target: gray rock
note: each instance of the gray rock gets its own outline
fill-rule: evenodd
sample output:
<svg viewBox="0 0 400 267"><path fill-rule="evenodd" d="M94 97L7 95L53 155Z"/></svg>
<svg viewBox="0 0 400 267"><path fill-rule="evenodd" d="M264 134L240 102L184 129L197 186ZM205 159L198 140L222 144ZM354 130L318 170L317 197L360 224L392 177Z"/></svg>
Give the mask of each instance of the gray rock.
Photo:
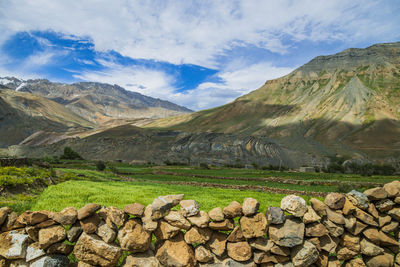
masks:
<svg viewBox="0 0 400 267"><path fill-rule="evenodd" d="M69 261L67 257L63 255L48 255L32 262L30 265L30 267L64 267L68 265Z"/></svg>
<svg viewBox="0 0 400 267"><path fill-rule="evenodd" d="M307 211L308 210L304 199L298 196L294 195L288 195L281 200L281 209L288 212L293 215L297 217L302 217Z"/></svg>
<svg viewBox="0 0 400 267"><path fill-rule="evenodd" d="M299 218L290 217L286 219L284 224L276 225L271 225L269 228L269 238L277 244L277 245L285 247L293 247L302 244L303 242L305 230L305 225Z"/></svg>
<svg viewBox="0 0 400 267"><path fill-rule="evenodd" d="M0 235L0 256L1 256L7 259L20 259L25 258L26 254L26 250L28 241L28 235L19 233L16 231L11 231L9 232L5 232L1 234Z"/></svg>
<svg viewBox="0 0 400 267"><path fill-rule="evenodd" d="M180 205L180 209L182 214L186 217L195 216L199 213L200 205L194 200L183 200L179 203Z"/></svg>
<svg viewBox="0 0 400 267"><path fill-rule="evenodd" d="M42 249L39 248L39 244L37 243L32 243L27 247L26 260L28 262L29 262L38 258L46 254L46 252Z"/></svg>
<svg viewBox="0 0 400 267"><path fill-rule="evenodd" d="M281 224L285 222L286 217L282 209L278 207L268 207L267 211L266 212L266 217L269 224Z"/></svg>
<svg viewBox="0 0 400 267"><path fill-rule="evenodd" d="M347 197L353 205L361 209L368 209L369 201L368 197L364 194L355 190L353 190L346 194Z"/></svg>
<svg viewBox="0 0 400 267"><path fill-rule="evenodd" d="M179 202L183 199L184 195L185 194L180 194L176 195L172 195L160 196L158 198L154 199L153 203L151 205L152 209L152 213L151 218L154 219L159 219L163 217L165 213L175 206L179 204Z"/></svg>
<svg viewBox="0 0 400 267"><path fill-rule="evenodd" d="M79 222L77 223L76 223L69 229L67 233L67 237L68 241L72 242L76 242L78 239L83 230L82 229Z"/></svg>

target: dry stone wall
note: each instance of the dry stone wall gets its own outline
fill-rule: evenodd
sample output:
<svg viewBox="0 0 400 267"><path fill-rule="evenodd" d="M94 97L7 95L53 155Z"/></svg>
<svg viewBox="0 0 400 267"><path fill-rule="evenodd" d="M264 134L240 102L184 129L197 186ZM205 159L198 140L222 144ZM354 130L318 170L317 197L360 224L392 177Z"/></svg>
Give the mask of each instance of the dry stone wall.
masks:
<svg viewBox="0 0 400 267"><path fill-rule="evenodd" d="M309 206L300 196L290 195L283 198L280 207L268 207L265 214L259 212L260 203L252 198L246 198L243 203L233 202L223 208L217 207L207 212L200 210L199 204L194 200L184 200L184 195L171 195L159 197L146 207L137 203L128 205L122 210L115 207L102 207L97 204L88 204L77 211L73 206L59 212L39 211L27 211L20 215L6 207L0 208L0 266L23 266L36 267L77 266L81 267L100 266L150 267L167 266L202 266L207 267L218 266L244 267L263 266L370 266L400 266L399 240L400 204L400 181L395 181L380 187L373 188L363 192L352 191L346 194L334 193L328 194L323 202L315 198L311 199Z"/></svg>

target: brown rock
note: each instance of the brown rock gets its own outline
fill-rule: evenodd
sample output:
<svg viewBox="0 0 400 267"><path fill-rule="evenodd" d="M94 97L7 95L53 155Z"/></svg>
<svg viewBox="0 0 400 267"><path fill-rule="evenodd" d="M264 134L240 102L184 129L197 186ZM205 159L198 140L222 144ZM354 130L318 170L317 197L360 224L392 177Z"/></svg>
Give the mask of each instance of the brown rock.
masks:
<svg viewBox="0 0 400 267"><path fill-rule="evenodd" d="M377 209L381 212L386 212L392 209L395 205L395 204L392 200L388 199L384 199L379 201L375 204Z"/></svg>
<svg viewBox="0 0 400 267"><path fill-rule="evenodd" d="M139 252L144 252L149 248L151 241L151 234L144 229L138 219L129 219L125 224L118 232L118 239L120 243L121 248L134 253Z"/></svg>
<svg viewBox="0 0 400 267"><path fill-rule="evenodd" d="M346 247L340 247L337 252L337 258L340 260L348 260L354 258L358 253Z"/></svg>
<svg viewBox="0 0 400 267"><path fill-rule="evenodd" d="M180 232L180 228L176 227L171 225L165 221L161 220L159 223L158 227L155 231L154 233L158 240L163 240L172 238Z"/></svg>
<svg viewBox="0 0 400 267"><path fill-rule="evenodd" d="M376 187L374 188L369 189L365 191L364 190L364 194L369 198L367 199L374 200L379 200L387 198L388 196L387 192L381 187Z"/></svg>
<svg viewBox="0 0 400 267"><path fill-rule="evenodd" d="M189 230L191 226L190 222L179 212L177 211L171 211L163 218L171 225L177 227L181 229Z"/></svg>
<svg viewBox="0 0 400 267"><path fill-rule="evenodd" d="M325 251L330 253L334 253L336 249L339 242L339 238L335 237L331 237L330 235L326 235L319 238L321 249Z"/></svg>
<svg viewBox="0 0 400 267"><path fill-rule="evenodd" d="M224 221L220 221L218 222L214 221L209 223L209 228L213 229L214 230L226 231L233 230L234 228L234 221L231 219L225 219Z"/></svg>
<svg viewBox="0 0 400 267"><path fill-rule="evenodd" d="M285 256L289 256L290 254L290 249L286 247L282 247L278 246L275 244L274 244L271 249L271 251L273 254Z"/></svg>
<svg viewBox="0 0 400 267"><path fill-rule="evenodd" d="M10 212L7 217L1 229L2 232L6 232L11 230L25 227L26 226L22 224L17 221L18 217L19 217L17 213L15 212Z"/></svg>
<svg viewBox="0 0 400 267"><path fill-rule="evenodd" d="M62 243L55 243L48 248L47 253L53 254L57 254L68 255L73 251L74 246Z"/></svg>
<svg viewBox="0 0 400 267"><path fill-rule="evenodd" d="M154 255L153 251L148 251L144 253L137 253L129 255L122 266L125 267L162 267L161 265Z"/></svg>
<svg viewBox="0 0 400 267"><path fill-rule="evenodd" d="M224 216L227 218L233 218L238 217L242 215L242 206L236 201L232 201L228 206L223 209Z"/></svg>
<svg viewBox="0 0 400 267"><path fill-rule="evenodd" d="M353 190L346 194L347 197L353 205L363 210L367 209L368 207L369 201L368 197L364 194L355 190Z"/></svg>
<svg viewBox="0 0 400 267"><path fill-rule="evenodd" d="M298 196L294 195L287 195L289 196L285 196L281 201L281 206L279 207L283 210L288 212L293 215L297 217L303 217L306 212L307 212L307 208L306 203L304 199Z"/></svg>
<svg viewBox="0 0 400 267"><path fill-rule="evenodd" d="M120 226L124 224L127 218L127 216L124 211L118 208L111 206L107 208L105 208L105 214L101 217L104 219L108 219L114 224L118 226ZM110 224L109 226L111 226ZM99 213L100 215L100 212Z"/></svg>
<svg viewBox="0 0 400 267"><path fill-rule="evenodd" d="M199 213L200 205L194 200L183 200L179 202L180 206L181 212L185 217L193 216L195 216ZM208 214L207 215L208 217Z"/></svg>
<svg viewBox="0 0 400 267"><path fill-rule="evenodd" d="M311 243L307 241L305 241L303 245L299 246L297 246L293 249L291 254L292 262L295 267L302 266L309 266L318 260L318 257L319 253L316 247Z"/></svg>
<svg viewBox="0 0 400 267"><path fill-rule="evenodd" d="M217 207L209 211L209 213L208 213L210 218L214 221L223 221L224 219L224 215L222 209L219 207Z"/></svg>
<svg viewBox="0 0 400 267"><path fill-rule="evenodd" d="M196 265L196 261L194 253L192 248L184 242L182 235L179 235L170 240L166 240L164 243L157 251L156 257L163 266L168 267L193 267Z"/></svg>
<svg viewBox="0 0 400 267"><path fill-rule="evenodd" d="M30 225L35 225L42 222L47 220L49 212L47 211L33 211L35 212L30 211L26 211L20 215L17 220L17 221L19 224Z"/></svg>
<svg viewBox="0 0 400 267"><path fill-rule="evenodd" d="M339 193L329 193L325 198L325 203L329 208L334 209L342 209L345 203L345 197L343 194Z"/></svg>
<svg viewBox="0 0 400 267"><path fill-rule="evenodd" d="M49 218L53 219L56 222L63 225L70 225L75 223L77 219L78 214L76 209L73 207L67 207L60 212L56 212L52 213L49 214Z"/></svg>
<svg viewBox="0 0 400 267"><path fill-rule="evenodd" d="M315 265L320 267L324 267L328 266L329 253L328 253L324 251L320 251L320 253L319 253L317 261L316 260Z"/></svg>
<svg viewBox="0 0 400 267"><path fill-rule="evenodd" d="M357 220L353 228L349 229L347 229L351 234L356 235L360 234L366 227L367 229L367 225Z"/></svg>
<svg viewBox="0 0 400 267"><path fill-rule="evenodd" d="M277 244L281 246L288 247L293 247L299 245L303 243L305 225L302 221L296 218L292 217L288 217L284 224L278 225L271 225L269 228L269 238Z"/></svg>
<svg viewBox="0 0 400 267"><path fill-rule="evenodd" d="M273 247L275 246L274 242L263 237L256 237L258 238L250 239L249 242L250 246L258 250L260 250L264 252L270 252Z"/></svg>
<svg viewBox="0 0 400 267"><path fill-rule="evenodd" d="M399 229L399 223L394 221L389 224L381 228L382 231L386 233L390 233L395 231L395 230Z"/></svg>
<svg viewBox="0 0 400 267"><path fill-rule="evenodd" d="M366 266L362 258L355 258L345 263L345 267L366 267Z"/></svg>
<svg viewBox="0 0 400 267"><path fill-rule="evenodd" d="M145 230L150 232L155 231L158 225L158 221L154 221L152 218L153 211L152 206L153 205L149 205L145 208L144 215L141 219L143 223L143 227Z"/></svg>
<svg viewBox="0 0 400 267"><path fill-rule="evenodd" d="M245 241L245 239L243 235L243 233L239 226L236 226L231 232L228 237L227 240L229 242L236 242Z"/></svg>
<svg viewBox="0 0 400 267"><path fill-rule="evenodd" d="M375 256L381 254L383 254L384 250L384 249L376 245L364 238L363 237L360 243L361 252L363 255L370 256Z"/></svg>
<svg viewBox="0 0 400 267"><path fill-rule="evenodd" d="M46 228L55 224L57 223L54 220L50 219L49 219L47 220L35 225L35 227L40 228Z"/></svg>
<svg viewBox="0 0 400 267"><path fill-rule="evenodd" d="M63 241L66 237L66 233L65 229L61 226L57 225L59 226L52 226L47 228L43 228L39 230L39 236L38 236L40 248L45 249L49 247L51 245L55 243Z"/></svg>
<svg viewBox="0 0 400 267"><path fill-rule="evenodd" d="M96 236L83 233L74 247L74 254L77 259L86 263L96 266L98 265L103 266L116 266L117 263L122 254L122 252L120 248L114 245L106 243Z"/></svg>
<svg viewBox="0 0 400 267"><path fill-rule="evenodd" d="M211 252L203 246L201 245L199 246L197 246L195 250L195 257L198 262L205 263L209 262L213 260L213 256Z"/></svg>
<svg viewBox="0 0 400 267"><path fill-rule="evenodd" d="M389 211L388 212L389 215L394 219L398 221L400 221L400 208L395 208Z"/></svg>
<svg viewBox="0 0 400 267"><path fill-rule="evenodd" d="M340 243L343 246L341 247L345 247L357 253L360 251L360 238L357 236L352 235L349 233L346 232L342 235Z"/></svg>
<svg viewBox="0 0 400 267"><path fill-rule="evenodd" d="M345 219L343 215L339 213L334 211L327 207L326 209L327 219L337 224L344 225L345 223Z"/></svg>
<svg viewBox="0 0 400 267"><path fill-rule="evenodd" d="M212 231L210 229L206 228L200 228L195 226L190 229L190 230L186 232L184 236L184 240L189 244L202 244L206 243L210 239L212 235Z"/></svg>
<svg viewBox="0 0 400 267"><path fill-rule="evenodd" d="M372 228L367 228L367 229L363 231L363 235L373 242L374 244L392 246L398 246L398 242L391 236L388 235L383 232L376 230L378 229Z"/></svg>
<svg viewBox="0 0 400 267"><path fill-rule="evenodd" d="M289 257L279 255L275 255L269 252L257 252L255 253L254 254L254 262L258 264L263 267L278 266L286 266L291 267L294 265L291 265L281 264L287 262L289 259Z"/></svg>
<svg viewBox="0 0 400 267"><path fill-rule="evenodd" d="M8 214L12 212L12 210L8 207L1 207L0 210L0 226L6 221Z"/></svg>
<svg viewBox="0 0 400 267"><path fill-rule="evenodd" d="M379 227L382 227L387 224L391 222L391 217L388 215L381 215L378 217Z"/></svg>
<svg viewBox="0 0 400 267"><path fill-rule="evenodd" d="M400 195L400 181L396 180L396 181L391 182L384 185L383 188L387 193L388 197L391 198L399 197Z"/></svg>
<svg viewBox="0 0 400 267"><path fill-rule="evenodd" d="M308 237L320 237L330 233L329 232L323 224L316 222L315 223L307 224L306 223L305 234Z"/></svg>
<svg viewBox="0 0 400 267"><path fill-rule="evenodd" d="M76 222L68 231L67 236L68 241L73 242L77 241L79 237L82 232L82 228L80 227L80 223Z"/></svg>
<svg viewBox="0 0 400 267"><path fill-rule="evenodd" d="M400 204L400 197L396 197L394 200L394 201L396 204Z"/></svg>
<svg viewBox="0 0 400 267"><path fill-rule="evenodd" d="M116 235L117 235L115 231L109 227L106 223L102 222L101 222L98 227L96 231L97 235L102 238L102 240L106 242L107 243L112 243L115 241Z"/></svg>
<svg viewBox="0 0 400 267"><path fill-rule="evenodd" d="M336 224L328 220L324 220L323 223L326 228L333 237L338 237L342 235L344 231L343 227Z"/></svg>
<svg viewBox="0 0 400 267"><path fill-rule="evenodd" d="M240 262L249 260L252 256L252 251L250 245L246 242L242 242L230 243L231 242L227 243L227 250L228 256L235 260Z"/></svg>
<svg viewBox="0 0 400 267"><path fill-rule="evenodd" d="M86 205L80 209L78 210L78 214L77 216L78 220L81 220L88 217L92 215L98 210L102 207L101 206L97 204L91 203Z"/></svg>
<svg viewBox="0 0 400 267"><path fill-rule="evenodd" d="M257 214L251 217L243 217L240 219L240 223L241 227L244 237L249 238L264 236L267 230L267 221L265 216L261 213L257 213Z"/></svg>
<svg viewBox="0 0 400 267"><path fill-rule="evenodd" d="M127 214L139 217L142 217L144 213L145 206L141 204L137 203L133 203L133 204L126 205L124 208L124 212L128 213Z"/></svg>
<svg viewBox="0 0 400 267"><path fill-rule="evenodd" d="M95 213L89 217L85 217L84 219L80 220L80 224L82 228L83 231L88 234L95 233L100 222L101 221L99 215Z"/></svg>
<svg viewBox="0 0 400 267"><path fill-rule="evenodd" d="M38 237L39 231L40 229L34 226L27 226L25 229L25 230L28 235L33 241L38 242Z"/></svg>
<svg viewBox="0 0 400 267"><path fill-rule="evenodd" d="M220 256L222 256L226 249L227 237L227 235L219 232L214 232L211 237L209 241L208 240L207 245L215 255Z"/></svg>
<svg viewBox="0 0 400 267"><path fill-rule="evenodd" d="M163 217L165 213L167 213L170 209L179 204L179 202L183 199L184 195L182 194L178 194L180 195L175 195L159 196L158 198L154 199L153 203L151 205L151 211L149 215L150 219L157 220Z"/></svg>
<svg viewBox="0 0 400 267"><path fill-rule="evenodd" d="M368 206L367 212L373 216L374 218L378 219L379 215L377 209L376 209L374 204L370 203Z"/></svg>
<svg viewBox="0 0 400 267"><path fill-rule="evenodd" d="M242 211L245 216L249 216L254 215L258 211L260 204L256 199L252 198L245 198L243 203L242 210Z"/></svg>
<svg viewBox="0 0 400 267"><path fill-rule="evenodd" d="M321 251L321 246L319 238L315 237L307 239L308 241L312 243L317 247L318 251Z"/></svg>
<svg viewBox="0 0 400 267"><path fill-rule="evenodd" d="M365 262L368 267L390 267L394 266L394 256L388 253L383 253L385 254L378 255L374 257L368 258L367 258Z"/></svg>
<svg viewBox="0 0 400 267"><path fill-rule="evenodd" d="M303 222L306 224L316 222L320 220L321 220L321 218L314 210L311 206L307 206L308 211L304 214L303 218Z"/></svg>
<svg viewBox="0 0 400 267"><path fill-rule="evenodd" d="M317 199L313 198L311 198L310 201L310 203L313 209L321 216L327 215L326 214L325 208L327 206L321 201Z"/></svg>
<svg viewBox="0 0 400 267"><path fill-rule="evenodd" d="M357 220L356 219L355 217L351 216L347 217L349 218L345 218L345 225L344 225L347 230L349 230L353 228L354 228L355 225Z"/></svg>
<svg viewBox="0 0 400 267"><path fill-rule="evenodd" d="M187 218L192 224L197 226L201 228L209 227L208 226L208 224L210 219L208 213L204 211L201 211L196 214L196 215L188 217Z"/></svg>
<svg viewBox="0 0 400 267"><path fill-rule="evenodd" d="M355 211L356 207L346 196L343 208L343 214L345 215L349 215L353 213Z"/></svg>

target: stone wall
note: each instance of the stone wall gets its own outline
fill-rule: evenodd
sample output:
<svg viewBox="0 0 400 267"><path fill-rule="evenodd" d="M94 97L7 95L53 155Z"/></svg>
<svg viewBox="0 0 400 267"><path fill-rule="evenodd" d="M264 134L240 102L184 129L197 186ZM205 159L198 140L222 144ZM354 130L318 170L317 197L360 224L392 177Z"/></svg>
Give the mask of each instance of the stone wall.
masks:
<svg viewBox="0 0 400 267"><path fill-rule="evenodd" d="M314 198L310 200L310 206L300 197L291 194L283 198L280 207L268 207L265 214L259 212L260 203L256 199L246 198L242 204L235 201L223 208L217 207L208 212L201 211L198 203L194 200L183 200L183 195L160 196L146 207L137 203L127 205L123 210L113 207L102 207L96 204L89 204L78 210L72 207L67 208L59 212L37 211L27 211L20 215L5 207L0 209L0 266L44 266L48 267L63 266L136 266L145 267L168 266L234 266L238 267L267 266L400 266L399 239L400 205L400 180L362 192L352 191L346 194L332 193L328 194L323 202Z"/></svg>

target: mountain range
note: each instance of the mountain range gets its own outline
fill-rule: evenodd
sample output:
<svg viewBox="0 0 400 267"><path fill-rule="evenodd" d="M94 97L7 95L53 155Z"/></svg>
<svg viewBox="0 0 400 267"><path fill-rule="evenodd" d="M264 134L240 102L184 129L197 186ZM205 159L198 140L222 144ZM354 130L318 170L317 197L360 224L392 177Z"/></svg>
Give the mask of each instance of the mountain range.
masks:
<svg viewBox="0 0 400 267"><path fill-rule="evenodd" d="M230 164L236 162L265 164L282 164L292 167L304 165L324 165L330 157L339 155L354 158L395 162L400 160L400 42L373 45L364 49L351 48L333 55L317 57L284 77L267 81L262 87L223 106L192 113L188 110L170 103L166 105L153 104L143 110L162 108L170 113L141 116L152 119L138 121L125 121L139 114L140 105L119 98L121 87L94 83L80 83L69 85L55 84L42 80L5 86L18 91L12 94L25 93L43 97L72 111L77 117L68 118L73 135L47 139L41 134L34 135L19 146L9 148L9 154L36 156L59 153L64 146L71 146L88 158L139 160L161 162L166 160L175 161L205 162L215 164ZM124 106L136 111L122 112ZM110 119L125 118L114 124ZM83 121L74 126L78 117Z"/></svg>

